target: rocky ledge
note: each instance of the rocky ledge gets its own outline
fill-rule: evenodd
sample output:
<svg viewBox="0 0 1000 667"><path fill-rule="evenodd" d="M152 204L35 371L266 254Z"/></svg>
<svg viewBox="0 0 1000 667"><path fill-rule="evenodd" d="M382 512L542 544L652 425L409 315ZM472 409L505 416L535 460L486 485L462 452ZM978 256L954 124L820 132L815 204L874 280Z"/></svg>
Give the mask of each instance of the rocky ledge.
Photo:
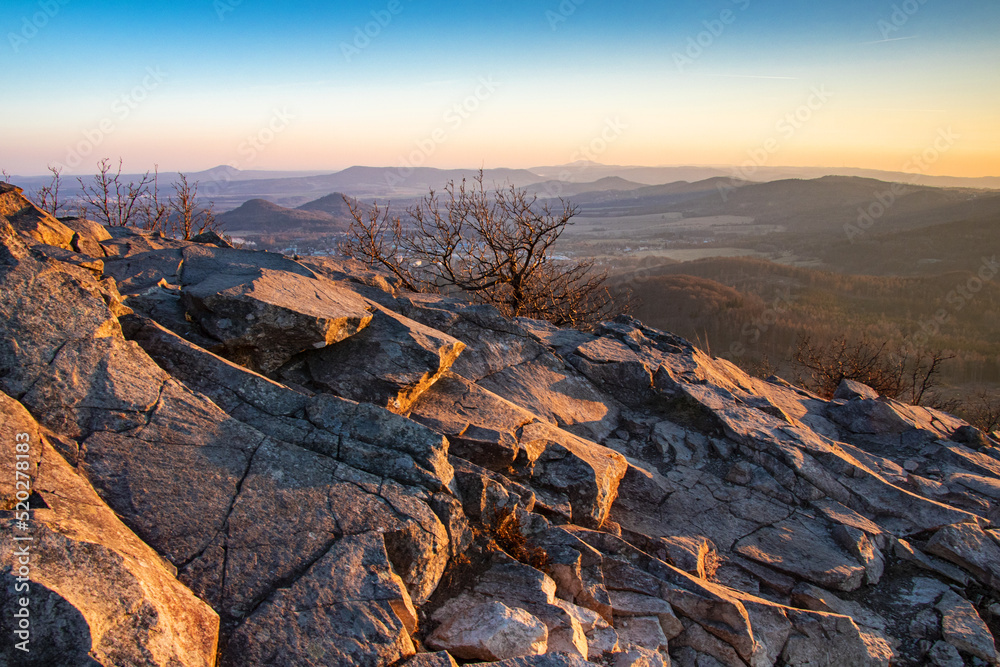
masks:
<svg viewBox="0 0 1000 667"><path fill-rule="evenodd" d="M988 665L998 663L993 636L1000 611L1000 450L996 439L945 413L902 405L849 382L828 402L775 378L759 380L677 338L623 317L589 334L529 320L507 320L488 307L402 291L390 279L343 260L293 258L234 249L213 235L190 242L45 215L10 185L0 188L0 459L12 478L17 464L31 478L30 521L22 525L13 481L2 487L2 665L320 666L497 664L507 667L551 666ZM20 537L30 536L30 654L14 649L13 630Z"/></svg>

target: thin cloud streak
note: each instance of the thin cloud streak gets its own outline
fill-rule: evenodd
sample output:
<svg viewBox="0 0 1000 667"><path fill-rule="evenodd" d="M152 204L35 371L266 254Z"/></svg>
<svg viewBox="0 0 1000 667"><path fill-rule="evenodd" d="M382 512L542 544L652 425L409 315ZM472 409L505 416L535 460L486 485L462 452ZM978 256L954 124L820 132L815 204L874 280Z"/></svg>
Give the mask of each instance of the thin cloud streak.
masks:
<svg viewBox="0 0 1000 667"><path fill-rule="evenodd" d="M722 74L705 74L705 76L732 78L762 79L773 80L799 80L798 77L777 76L761 75Z"/></svg>
<svg viewBox="0 0 1000 667"><path fill-rule="evenodd" d="M909 40L915 39L919 38L918 34L913 36L910 36L894 38L890 38L879 40L867 42L860 43L859 45L870 45L891 42Z"/></svg>

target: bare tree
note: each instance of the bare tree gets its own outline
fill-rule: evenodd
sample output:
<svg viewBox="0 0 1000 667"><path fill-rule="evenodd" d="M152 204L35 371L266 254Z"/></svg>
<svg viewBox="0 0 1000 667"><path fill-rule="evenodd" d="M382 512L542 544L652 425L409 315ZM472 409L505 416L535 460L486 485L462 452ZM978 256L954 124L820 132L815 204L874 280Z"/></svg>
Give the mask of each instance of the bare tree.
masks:
<svg viewBox="0 0 1000 667"><path fill-rule="evenodd" d="M884 396L905 400L916 406L937 400L932 391L938 386L942 363L956 356L937 350L907 350L891 348L888 341L873 342L867 335L855 340L842 335L825 344L815 344L809 336L801 336L792 360L807 376L799 380L821 396L832 397L843 379L854 380L870 386Z"/></svg>
<svg viewBox="0 0 1000 667"><path fill-rule="evenodd" d="M197 203L197 197L199 182L189 184L186 175L180 173L178 182L174 183L174 195L169 198L169 208L173 215L173 228L186 240L205 232L217 230L217 226L212 203L205 207L200 207Z"/></svg>
<svg viewBox="0 0 1000 667"><path fill-rule="evenodd" d="M1 169L0 172L5 183L10 183L12 177L10 173L5 169Z"/></svg>
<svg viewBox="0 0 1000 667"><path fill-rule="evenodd" d="M66 205L59 200L60 195L61 177L62 167L47 166L52 175L52 179L49 185L40 188L35 194L39 207L54 216L58 216L59 211Z"/></svg>
<svg viewBox="0 0 1000 667"><path fill-rule="evenodd" d="M154 174L150 180L148 171L142 179L147 180L145 192L140 193L137 221L137 225L148 231L165 232L169 216L169 201L165 202L160 200L158 182L158 165L154 165Z"/></svg>
<svg viewBox="0 0 1000 667"><path fill-rule="evenodd" d="M391 216L388 208L375 204L365 212L360 205L344 197L353 217L347 241L341 244L341 251L372 266L388 270L412 291L461 291L477 302L492 304L508 317L523 316L547 320L561 326L591 326L625 310L605 287L606 274L594 271L594 263L563 260L554 257L554 246L578 210L564 201L560 211L537 203L537 198L511 185L487 192L482 170L472 183L450 181L441 196L432 190L421 201L406 210L406 220Z"/></svg>
<svg viewBox="0 0 1000 667"><path fill-rule="evenodd" d="M105 158L98 162L98 171L93 178L93 182L88 184L82 178L78 178L82 192L83 208L87 216L94 215L97 221L110 226L122 227L127 226L141 226L144 207L148 205L144 200L151 181L148 172L136 183L132 181L125 181L122 177L123 162L120 157L117 171L112 171L111 159Z"/></svg>
<svg viewBox="0 0 1000 667"><path fill-rule="evenodd" d="M960 411L963 417L972 425L987 433L991 433L1000 429L1000 392L982 387L965 401Z"/></svg>

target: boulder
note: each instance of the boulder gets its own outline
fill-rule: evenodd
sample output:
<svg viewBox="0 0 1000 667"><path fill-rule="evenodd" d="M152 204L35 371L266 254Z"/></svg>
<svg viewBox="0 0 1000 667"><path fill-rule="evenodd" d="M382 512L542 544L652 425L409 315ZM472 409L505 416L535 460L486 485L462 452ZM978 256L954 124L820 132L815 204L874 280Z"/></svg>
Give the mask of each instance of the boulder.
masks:
<svg viewBox="0 0 1000 667"><path fill-rule="evenodd" d="M377 404L399 414L408 412L413 403L449 368L465 347L463 342L375 305L371 321L364 329L347 339L319 350L304 352L278 371L277 375L314 389L357 401Z"/></svg>
<svg viewBox="0 0 1000 667"><path fill-rule="evenodd" d="M998 659L993 636L973 605L949 589L935 606L942 615L941 632L944 640L960 651L984 660L993 665L997 664Z"/></svg>
<svg viewBox="0 0 1000 667"><path fill-rule="evenodd" d="M837 389L833 397L834 400L848 400L865 399L874 400L879 397L879 393L870 387L860 382L848 379L843 379Z"/></svg>
<svg viewBox="0 0 1000 667"><path fill-rule="evenodd" d="M521 427L535 421L537 417L488 391L451 372L447 372L411 407L408 417L446 436L451 444L451 453L486 468L500 472L509 470L518 454L518 432Z"/></svg>
<svg viewBox="0 0 1000 667"><path fill-rule="evenodd" d="M996 591L1000 591L1000 545L976 524L955 524L943 528L935 533L929 541L926 548L927 552L941 557L967 570L981 582Z"/></svg>
<svg viewBox="0 0 1000 667"><path fill-rule="evenodd" d="M525 467L515 477L525 480L530 486L565 496L571 505L574 523L589 527L600 527L604 522L618 493L618 486L626 472L628 465L624 457L618 453L542 422L526 425L522 430L520 441L525 451L529 452Z"/></svg>
<svg viewBox="0 0 1000 667"><path fill-rule="evenodd" d="M105 226L95 221L80 217L60 218L61 223L73 231L74 235L71 241L71 247L75 252L97 258L103 258L106 253L100 243L113 239Z"/></svg>
<svg viewBox="0 0 1000 667"><path fill-rule="evenodd" d="M4 217L21 236L31 243L39 243L74 251L71 243L75 233L54 217L41 209L23 195L23 190L8 183L0 183L0 216Z"/></svg>
<svg viewBox="0 0 1000 667"><path fill-rule="evenodd" d="M620 645L627 650L632 647L638 647L655 651L662 650L666 651L668 647L668 639L665 634L659 618L655 616L624 616L614 618L614 626L619 638Z"/></svg>
<svg viewBox="0 0 1000 667"><path fill-rule="evenodd" d="M544 623L521 609L513 609L496 600L464 610L443 623L431 634L427 641L428 646L446 651L460 659L476 661L495 661L532 655L541 655L547 651L548 632Z"/></svg>
<svg viewBox="0 0 1000 667"><path fill-rule="evenodd" d="M453 657L445 651L431 653L419 653L403 663L401 667L459 667Z"/></svg>
<svg viewBox="0 0 1000 667"><path fill-rule="evenodd" d="M889 646L875 637L862 633L849 617L830 614L789 610L788 614L795 631L790 635L780 657L788 667L820 666L833 667L848 665L863 667L888 667L893 655Z"/></svg>
<svg viewBox="0 0 1000 667"><path fill-rule="evenodd" d="M187 311L208 335L220 342L219 353L242 365L264 373L275 371L297 354L310 349L317 350L338 342L361 331L372 319L369 305L361 298L328 282L294 273L259 268L252 273L213 273L200 282L185 286L182 298ZM185 263L184 281L188 280L189 269ZM185 262L191 253L185 250Z"/></svg>
<svg viewBox="0 0 1000 667"><path fill-rule="evenodd" d="M0 220L0 239L3 243L3 255L0 259L0 320L4 334L0 341L0 389L15 398L20 398L31 388L67 342L95 340L121 335L116 316L128 312L121 307L120 296L107 284L100 282L88 271L65 263L42 261L33 258L9 225Z"/></svg>
<svg viewBox="0 0 1000 667"><path fill-rule="evenodd" d="M536 359L513 365L479 379L477 384L528 410L542 419L583 437L599 441L607 437L617 425L619 410L614 401L601 393L588 381L549 352L545 352Z"/></svg>
<svg viewBox="0 0 1000 667"><path fill-rule="evenodd" d="M664 659L664 654L659 651L655 651L635 646L624 652L615 653L613 657L612 667L670 667L670 658Z"/></svg>

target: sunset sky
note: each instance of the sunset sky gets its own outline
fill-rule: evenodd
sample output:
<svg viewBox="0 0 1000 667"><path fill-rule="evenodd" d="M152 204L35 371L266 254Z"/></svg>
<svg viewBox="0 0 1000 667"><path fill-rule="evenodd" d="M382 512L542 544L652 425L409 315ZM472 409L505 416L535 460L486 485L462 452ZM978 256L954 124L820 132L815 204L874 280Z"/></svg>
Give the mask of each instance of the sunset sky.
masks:
<svg viewBox="0 0 1000 667"><path fill-rule="evenodd" d="M589 159L607 164L636 165L740 164L750 160L770 166L845 166L963 176L1000 176L1000 2L989 0L832 0L711 0L695 2L612 2L603 0L444 2L413 0L263 2L255 0L175 0L169 3L77 0L6 1L0 57L5 76L0 133L0 167L23 176L43 173L49 164L64 165L68 173L90 173L99 158L121 156L132 170L196 171L225 163L242 169L337 170L353 165L463 167L533 167Z"/></svg>

